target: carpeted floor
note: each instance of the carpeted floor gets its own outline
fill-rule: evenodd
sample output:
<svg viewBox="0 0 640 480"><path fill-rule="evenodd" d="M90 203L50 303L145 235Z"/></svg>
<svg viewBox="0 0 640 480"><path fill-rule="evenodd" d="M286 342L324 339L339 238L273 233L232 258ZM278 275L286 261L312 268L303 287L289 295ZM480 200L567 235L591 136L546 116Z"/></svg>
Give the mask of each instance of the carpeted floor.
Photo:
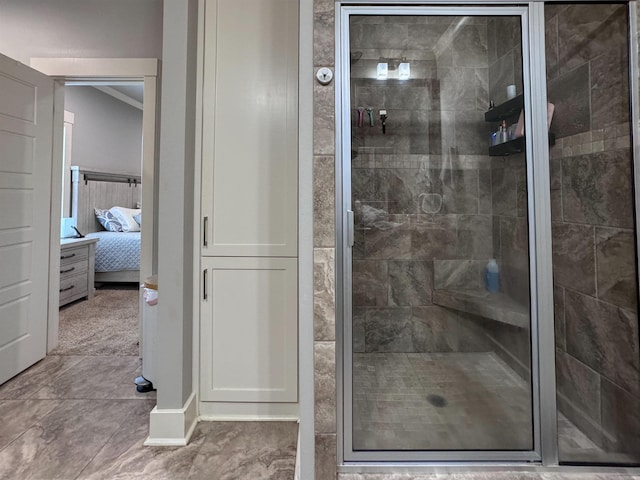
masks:
<svg viewBox="0 0 640 480"><path fill-rule="evenodd" d="M59 346L49 354L54 355L86 355L91 356L114 355L139 355L138 343L139 327L139 290L134 286L119 286L97 289L93 299L77 301L60 309L59 336Z"/></svg>

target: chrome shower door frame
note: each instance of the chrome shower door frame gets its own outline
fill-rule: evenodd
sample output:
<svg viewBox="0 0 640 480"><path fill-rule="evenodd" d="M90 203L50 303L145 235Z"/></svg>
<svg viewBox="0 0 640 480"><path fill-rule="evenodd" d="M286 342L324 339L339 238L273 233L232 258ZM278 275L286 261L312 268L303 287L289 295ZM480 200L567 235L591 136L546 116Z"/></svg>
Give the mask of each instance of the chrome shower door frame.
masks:
<svg viewBox="0 0 640 480"><path fill-rule="evenodd" d="M531 2L517 6L496 2L479 4L443 1L437 6L415 6L410 3L394 6L359 5L355 1L346 5L336 4L336 223L336 361L338 464L342 466L357 465L360 472L365 467L372 468L411 463L412 467L455 466L474 464L507 465L557 465L557 424L555 380L553 293L551 254L551 227L549 169L549 153L547 139L546 76L544 49L544 5L540 2ZM533 449L524 451L511 450L365 451L354 451L352 426L353 416L352 257L350 241L353 237L351 194L351 164L349 16L354 15L445 15L520 16L522 28L523 76L525 107L525 136L531 140L526 142L529 233L532 403Z"/></svg>

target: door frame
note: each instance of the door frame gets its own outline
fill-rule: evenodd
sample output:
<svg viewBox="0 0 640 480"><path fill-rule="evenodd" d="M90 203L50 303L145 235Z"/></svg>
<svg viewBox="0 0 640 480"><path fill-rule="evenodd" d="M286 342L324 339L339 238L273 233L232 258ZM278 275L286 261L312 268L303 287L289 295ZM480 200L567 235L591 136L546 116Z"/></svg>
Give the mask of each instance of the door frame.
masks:
<svg viewBox="0 0 640 480"><path fill-rule="evenodd" d="M142 183L153 188L143 188L142 203L145 207L145 216L154 220L142 225L141 246L140 281L157 272L157 223L158 181L157 176L159 132L156 131L159 124L159 92L160 60L155 58L30 58L30 66L55 79L54 104L54 149L52 161L52 172L62 171L62 143L64 115L64 83L74 81L125 81L138 80L144 82L142 141ZM58 345L59 312L59 256L60 218L62 187L60 175L52 175L49 283L49 300L47 330L47 354Z"/></svg>
<svg viewBox="0 0 640 480"><path fill-rule="evenodd" d="M392 6L336 5L336 271L337 361L338 465L347 465L354 462L396 462L400 461L421 462L479 462L557 465L557 417L555 393L555 373L553 311L553 296L550 249L551 235L550 194L548 164L549 151L546 142L546 87L544 53L536 52L535 46L544 41L544 5L539 2L531 2L519 7L506 4L478 5L456 3L451 5L425 6L400 5ZM522 19L523 75L527 137L538 139L527 143L526 152L527 158L538 158L536 162L527 161L531 303L532 424L534 435L533 449L526 451L425 451L421 452L397 451L392 452L376 451L358 452L353 450L353 438L348 424L352 422L352 387L351 250L349 242L353 235L350 182L350 141L349 14L357 13L373 15L415 15L419 14L462 15L519 15ZM537 250L541 244L544 248L539 255Z"/></svg>

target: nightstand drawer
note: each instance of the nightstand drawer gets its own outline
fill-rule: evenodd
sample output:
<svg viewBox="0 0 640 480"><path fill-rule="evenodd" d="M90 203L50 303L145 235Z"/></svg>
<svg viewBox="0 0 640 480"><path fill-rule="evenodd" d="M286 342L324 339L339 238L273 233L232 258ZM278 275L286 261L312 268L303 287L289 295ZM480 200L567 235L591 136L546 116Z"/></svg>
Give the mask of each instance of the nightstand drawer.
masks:
<svg viewBox="0 0 640 480"><path fill-rule="evenodd" d="M62 304L73 297L79 298L87 295L87 272L85 271L84 273L71 276L60 281L60 304Z"/></svg>
<svg viewBox="0 0 640 480"><path fill-rule="evenodd" d="M78 262L61 266L60 271L60 277L61 281L69 277L75 276L75 275L87 273L88 267L88 259Z"/></svg>
<svg viewBox="0 0 640 480"><path fill-rule="evenodd" d="M95 246L98 241L98 238L69 238L67 239L61 239L60 252L60 280L59 305L62 306L66 304L85 297L90 301L94 295L94 268Z"/></svg>
<svg viewBox="0 0 640 480"><path fill-rule="evenodd" d="M83 260L88 259L88 246L86 245L73 248L65 248L61 250L60 257L60 263L61 267L73 263Z"/></svg>

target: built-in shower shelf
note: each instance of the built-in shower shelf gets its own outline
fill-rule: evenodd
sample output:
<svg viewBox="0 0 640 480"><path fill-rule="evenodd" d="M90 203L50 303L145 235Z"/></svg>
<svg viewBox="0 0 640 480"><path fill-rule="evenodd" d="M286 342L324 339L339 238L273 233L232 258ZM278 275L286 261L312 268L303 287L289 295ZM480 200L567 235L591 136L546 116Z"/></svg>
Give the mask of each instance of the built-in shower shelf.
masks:
<svg viewBox="0 0 640 480"><path fill-rule="evenodd" d="M509 141L494 145L489 147L489 156L505 156L520 153L524 151L526 147L525 139L524 137L520 137ZM555 134L549 132L549 146L555 145Z"/></svg>
<svg viewBox="0 0 640 480"><path fill-rule="evenodd" d="M489 147L489 156L505 156L509 155L523 152L525 148L525 144L524 137L520 137L510 141L494 145Z"/></svg>
<svg viewBox="0 0 640 480"><path fill-rule="evenodd" d="M465 291L440 289L433 292L433 303L437 305L464 312L473 314L503 323L522 328L529 328L530 323L528 307L517 302L510 297L503 293L491 293L483 290Z"/></svg>
<svg viewBox="0 0 640 480"><path fill-rule="evenodd" d="M524 107L524 96L521 94L485 112L485 122L500 122L504 120L516 119ZM519 137L506 142L500 143L495 145L489 146L489 156L506 156L524 152L526 148L525 137ZM549 132L549 146L555 145L555 135Z"/></svg>
<svg viewBox="0 0 640 480"><path fill-rule="evenodd" d="M485 122L494 122L499 121L513 117L519 114L524 107L524 94L520 94L515 97L485 112Z"/></svg>

